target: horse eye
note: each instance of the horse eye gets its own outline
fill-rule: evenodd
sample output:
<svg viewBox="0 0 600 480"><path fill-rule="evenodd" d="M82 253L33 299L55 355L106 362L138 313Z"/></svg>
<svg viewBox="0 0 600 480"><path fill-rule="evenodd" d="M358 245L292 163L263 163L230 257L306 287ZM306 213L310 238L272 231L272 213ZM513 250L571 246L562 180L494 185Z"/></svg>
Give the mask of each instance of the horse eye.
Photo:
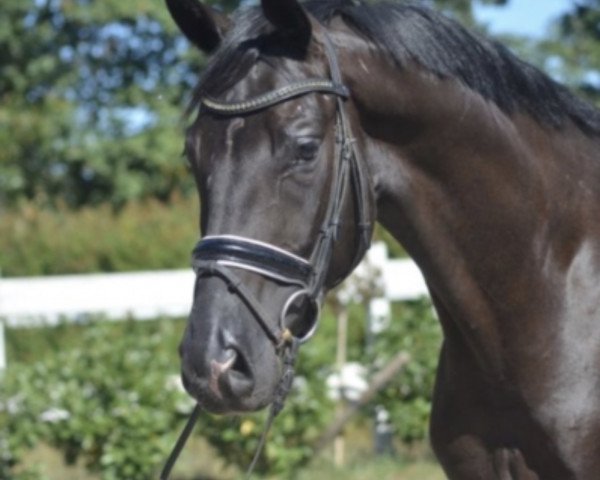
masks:
<svg viewBox="0 0 600 480"><path fill-rule="evenodd" d="M296 143L295 158L297 162L308 162L314 160L316 157L320 147L320 141L316 138L311 137L309 138L299 138Z"/></svg>

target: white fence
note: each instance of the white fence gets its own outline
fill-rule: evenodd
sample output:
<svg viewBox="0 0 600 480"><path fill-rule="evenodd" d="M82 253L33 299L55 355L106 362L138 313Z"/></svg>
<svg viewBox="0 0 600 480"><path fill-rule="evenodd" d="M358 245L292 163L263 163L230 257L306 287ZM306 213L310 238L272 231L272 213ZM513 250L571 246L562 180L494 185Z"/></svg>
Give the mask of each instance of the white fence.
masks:
<svg viewBox="0 0 600 480"><path fill-rule="evenodd" d="M60 321L80 321L92 314L101 314L107 318L117 320L131 316L140 319L149 319L161 316L187 316L191 305L194 277L192 270L176 270L127 273L78 275L0 279L0 370L6 367L4 335L4 325L12 327L24 327L38 325L53 325ZM367 271L377 270L385 300L389 302L417 298L428 294L424 280L417 266L410 260L388 260L384 244L374 244L368 254L366 261L357 268L356 277L367 275ZM352 285L352 280L346 281Z"/></svg>
<svg viewBox="0 0 600 480"><path fill-rule="evenodd" d="M102 314L108 318L119 319L130 315L142 319L154 318L161 315L176 316L186 316L191 305L194 276L192 270L176 270L106 274L96 274L0 279L0 315L8 326L54 325L62 318L75 321L91 314Z"/></svg>

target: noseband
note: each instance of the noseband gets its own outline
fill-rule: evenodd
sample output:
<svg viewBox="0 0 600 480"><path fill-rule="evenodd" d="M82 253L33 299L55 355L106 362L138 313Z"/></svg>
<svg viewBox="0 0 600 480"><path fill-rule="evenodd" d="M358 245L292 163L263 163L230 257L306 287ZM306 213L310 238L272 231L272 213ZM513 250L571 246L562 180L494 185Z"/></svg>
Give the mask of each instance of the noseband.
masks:
<svg viewBox="0 0 600 480"><path fill-rule="evenodd" d="M325 35L325 49L332 79L311 79L300 81L249 99L237 102L223 102L207 97L201 98L201 110L221 116L238 116L251 114L304 95L317 93L336 96L336 150L335 177L326 215L319 237L309 258L305 259L273 245L248 238L231 235L218 235L206 237L199 242L193 251L192 264L198 277L219 277L227 284L229 289L240 297L277 349L293 338L300 343L307 341L315 331L326 278L332 258L334 244L338 237L342 209L346 193L351 185L355 199L359 240L352 267L358 263L370 244L372 225L368 204L369 186L364 167L358 158L350 128L344 102L349 96L349 90L342 82L341 73L336 55L329 37ZM285 303L275 328L253 294L249 292L233 271L244 270L259 274L273 281L297 288ZM316 316L306 334L298 336L291 332L286 323L287 310L302 297L309 301Z"/></svg>
<svg viewBox="0 0 600 480"><path fill-rule="evenodd" d="M283 407L284 401L292 386L295 359L300 344L306 342L314 333L317 327L326 278L331 262L334 244L338 238L342 210L347 190L353 189L357 213L358 245L352 265L352 269L357 265L370 245L372 229L369 206L369 184L364 167L358 158L350 128L344 102L349 96L349 91L342 82L340 69L331 40L325 32L325 44L331 79L310 79L297 82L244 101L226 103L207 97L201 98L201 110L221 116L238 116L251 114L298 97L314 93L334 95L336 99L336 149L335 178L324 222L314 248L309 258L305 259L271 244L235 235L217 235L204 237L193 250L192 264L198 280L203 277L219 277L225 282L230 292L239 296L282 357L283 363L282 375L276 390L268 419L253 460L247 472L246 479L250 476L266 439L266 435L275 417ZM255 273L281 284L296 288L284 304L277 324L270 319L253 293L248 290L236 274L235 269ZM305 333L298 335L291 331L286 321L287 314L296 301L304 297L312 306L314 319ZM200 412L200 408L197 404L167 461L160 478L166 480Z"/></svg>

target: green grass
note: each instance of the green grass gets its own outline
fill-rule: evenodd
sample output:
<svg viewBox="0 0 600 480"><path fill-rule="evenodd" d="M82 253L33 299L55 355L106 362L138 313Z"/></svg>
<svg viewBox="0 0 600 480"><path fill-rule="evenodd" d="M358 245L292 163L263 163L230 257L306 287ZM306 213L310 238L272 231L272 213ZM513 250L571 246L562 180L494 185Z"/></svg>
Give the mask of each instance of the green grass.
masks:
<svg viewBox="0 0 600 480"><path fill-rule="evenodd" d="M429 460L407 461L396 459L371 457L342 467L336 467L328 460L318 460L297 475L297 480L390 480L446 480L439 466Z"/></svg>
<svg viewBox="0 0 600 480"><path fill-rule="evenodd" d="M350 452L348 464L337 468L332 462L330 449L326 451L297 473L292 480L445 480L446 478L439 467L428 452L402 452L396 458L385 457L375 457L364 452L360 453ZM185 449L175 468L173 480L236 480L244 476L234 468L230 468L217 458L213 450L199 437L192 439ZM36 464L47 480L101 480L100 476L86 471L83 465L65 466L59 452L45 445L40 445L28 455L26 464L31 466ZM274 476L264 480L288 480Z"/></svg>

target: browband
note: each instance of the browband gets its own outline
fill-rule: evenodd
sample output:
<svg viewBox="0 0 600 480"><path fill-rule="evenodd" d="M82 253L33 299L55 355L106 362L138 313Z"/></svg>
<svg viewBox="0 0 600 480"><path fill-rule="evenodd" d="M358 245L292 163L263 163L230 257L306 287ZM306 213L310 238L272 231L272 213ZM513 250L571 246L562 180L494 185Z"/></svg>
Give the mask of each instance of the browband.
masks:
<svg viewBox="0 0 600 480"><path fill-rule="evenodd" d="M327 80L317 79L308 79L310 80L300 81L240 102L223 102L207 97L201 98L201 105L207 110L218 114L229 115L251 113L283 102L293 98L311 93L329 93L344 98L348 98L349 94L348 90L344 85Z"/></svg>

